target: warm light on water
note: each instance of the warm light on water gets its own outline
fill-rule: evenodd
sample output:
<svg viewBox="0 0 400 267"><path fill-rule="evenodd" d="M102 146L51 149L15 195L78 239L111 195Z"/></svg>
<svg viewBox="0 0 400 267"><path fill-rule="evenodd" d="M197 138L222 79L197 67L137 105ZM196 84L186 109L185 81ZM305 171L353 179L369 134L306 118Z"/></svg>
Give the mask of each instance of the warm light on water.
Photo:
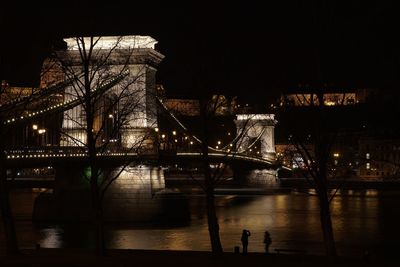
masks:
<svg viewBox="0 0 400 267"><path fill-rule="evenodd" d="M266 229L270 232L273 242L270 248L299 248L306 249L311 253L323 253L322 237L320 228L319 207L317 196L304 193L297 192L287 194L281 193L277 194L253 196L217 196L217 208L220 225L220 233L223 246L226 251L233 251L234 246L240 245L240 237L242 229L249 229L252 234L249 241L249 252L263 252L263 234ZM399 237L398 225L400 224L400 194L394 191L362 190L343 190L332 200L331 207L335 236L339 253L355 255L361 255L364 248L384 252L391 248L393 243L398 241ZM205 206L203 196L192 196L190 200L191 220L187 225L147 225L143 224L139 225L129 224L108 226L106 235L108 248L141 249L199 250L206 251L210 250ZM33 227L29 221L25 220L18 223L20 243L22 247L32 247L38 242L43 247L94 247L94 233L90 225L81 225Z"/></svg>

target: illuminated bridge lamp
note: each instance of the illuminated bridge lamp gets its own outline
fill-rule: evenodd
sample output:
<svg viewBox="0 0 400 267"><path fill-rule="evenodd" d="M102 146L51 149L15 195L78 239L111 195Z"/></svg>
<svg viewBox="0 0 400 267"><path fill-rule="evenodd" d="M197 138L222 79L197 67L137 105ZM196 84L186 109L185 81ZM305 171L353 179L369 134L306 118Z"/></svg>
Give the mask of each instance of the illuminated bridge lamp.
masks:
<svg viewBox="0 0 400 267"><path fill-rule="evenodd" d="M165 138L165 134L163 134L160 136L164 139Z"/></svg>
<svg viewBox="0 0 400 267"><path fill-rule="evenodd" d="M175 130L171 132L173 133L171 134L176 135L176 131Z"/></svg>
<svg viewBox="0 0 400 267"><path fill-rule="evenodd" d="M159 128L155 128L155 130L154 128L155 132L159 132Z"/></svg>
<svg viewBox="0 0 400 267"><path fill-rule="evenodd" d="M34 124L33 123L32 128L33 130L37 130L38 129L38 125Z"/></svg>

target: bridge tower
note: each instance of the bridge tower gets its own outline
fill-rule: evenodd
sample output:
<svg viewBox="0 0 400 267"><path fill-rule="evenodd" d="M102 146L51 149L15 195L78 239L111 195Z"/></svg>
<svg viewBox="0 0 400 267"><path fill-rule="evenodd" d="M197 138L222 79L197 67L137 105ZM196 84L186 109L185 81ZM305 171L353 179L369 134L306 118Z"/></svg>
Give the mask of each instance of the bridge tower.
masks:
<svg viewBox="0 0 400 267"><path fill-rule="evenodd" d="M133 112L119 132L119 141L122 147L131 147L148 134L148 131L157 127L156 89L155 78L157 67L164 57L162 54L155 50L156 40L149 36L106 36L104 37L94 37L97 41L93 47L92 55L110 55L106 63L108 73L118 75L124 68L128 71L127 77L122 81L129 91L135 92L138 103L131 104L141 107L137 111ZM75 107L64 112L64 117L62 127L63 132L67 134L60 141L60 146L81 146L87 142L86 137L85 128L84 110L82 104ZM82 62L80 62L80 49L77 44L76 38L67 38L63 40L67 43L67 50L61 53L63 58L69 58L68 63L73 71L75 68L77 73L82 69ZM65 89L65 101L72 100L77 94L73 84ZM121 94L121 85L117 84L107 91L110 93ZM85 44L91 43L89 37L85 37ZM101 114L101 116L108 116L112 120L113 114ZM101 117L96 119L101 122Z"/></svg>
<svg viewBox="0 0 400 267"><path fill-rule="evenodd" d="M238 114L236 118L235 122L237 129L237 136L241 136L238 139L237 148L239 152L245 152L259 156L266 159L275 158L275 151L274 128L277 122L274 118L274 114Z"/></svg>

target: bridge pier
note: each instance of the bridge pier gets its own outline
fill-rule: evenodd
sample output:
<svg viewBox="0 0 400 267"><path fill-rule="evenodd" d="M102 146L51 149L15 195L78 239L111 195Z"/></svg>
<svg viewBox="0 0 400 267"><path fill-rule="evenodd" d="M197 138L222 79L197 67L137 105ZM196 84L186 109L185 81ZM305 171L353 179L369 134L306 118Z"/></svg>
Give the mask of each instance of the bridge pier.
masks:
<svg viewBox="0 0 400 267"><path fill-rule="evenodd" d="M255 186L268 187L275 187L279 185L279 182L277 178L277 174L276 170L272 169L258 169L250 167L243 166L242 164L232 166L234 180L240 184L245 185Z"/></svg>
<svg viewBox="0 0 400 267"><path fill-rule="evenodd" d="M270 169L254 169L250 171L249 171L246 178L247 178L248 183L252 185L256 185L268 187L274 187L279 186L279 183L276 170Z"/></svg>
<svg viewBox="0 0 400 267"><path fill-rule="evenodd" d="M107 171L108 174L113 175L120 174L107 190L103 204L104 218L105 221L116 221L120 222L137 221L171 220L180 221L189 219L189 213L187 200L181 193L165 190L165 181L163 171L160 167L140 165L142 166L129 166L122 170L121 167L110 167ZM83 176L83 172L87 170L87 166L70 165L56 166L56 179L54 191L42 194L35 200L34 214L33 219L36 221L90 221L93 214L89 184Z"/></svg>

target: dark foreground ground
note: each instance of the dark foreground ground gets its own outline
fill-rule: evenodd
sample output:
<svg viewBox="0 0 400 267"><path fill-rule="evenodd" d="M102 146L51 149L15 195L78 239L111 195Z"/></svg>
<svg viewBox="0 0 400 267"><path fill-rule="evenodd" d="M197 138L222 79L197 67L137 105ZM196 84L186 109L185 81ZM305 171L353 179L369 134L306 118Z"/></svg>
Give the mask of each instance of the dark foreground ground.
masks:
<svg viewBox="0 0 400 267"><path fill-rule="evenodd" d="M61 267L66 266L70 267L77 266L111 266L115 267L130 266L146 267L151 266L197 267L220 266L242 267L255 266L272 267L277 266L281 267L290 266L302 267L325 266L399 266L400 261L390 260L385 261L370 259L360 259L340 258L334 263L329 263L325 257L307 255L271 254L267 255L259 253L250 253L246 255L230 253L225 253L221 256L217 257L208 252L178 251L158 251L136 250L112 250L108 251L108 255L100 257L94 255L92 251L84 250L41 249L37 250L23 250L19 256L5 256L3 251L0 252L0 266L36 266L41 267L52 266Z"/></svg>

